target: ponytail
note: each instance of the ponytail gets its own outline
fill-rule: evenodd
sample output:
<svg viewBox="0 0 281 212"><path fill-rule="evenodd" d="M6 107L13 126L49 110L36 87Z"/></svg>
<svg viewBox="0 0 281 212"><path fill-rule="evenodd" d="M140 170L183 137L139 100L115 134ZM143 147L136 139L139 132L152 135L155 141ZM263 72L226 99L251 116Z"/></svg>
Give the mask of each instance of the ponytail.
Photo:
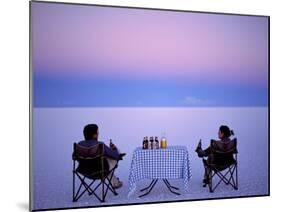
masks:
<svg viewBox="0 0 281 212"><path fill-rule="evenodd" d="M230 136L234 135L234 134L233 130L230 130L228 126L224 125L223 125L221 126L220 126L219 130L223 133L225 138L229 138Z"/></svg>

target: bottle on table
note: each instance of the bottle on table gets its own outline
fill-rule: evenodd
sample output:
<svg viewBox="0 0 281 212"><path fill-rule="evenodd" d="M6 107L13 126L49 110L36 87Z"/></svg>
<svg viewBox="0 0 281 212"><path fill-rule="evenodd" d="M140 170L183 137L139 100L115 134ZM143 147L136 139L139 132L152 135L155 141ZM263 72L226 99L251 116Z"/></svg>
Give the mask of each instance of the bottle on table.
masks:
<svg viewBox="0 0 281 212"><path fill-rule="evenodd" d="M147 135L144 139L144 149L148 149L148 138Z"/></svg>
<svg viewBox="0 0 281 212"><path fill-rule="evenodd" d="M142 149L147 149L147 145L146 138L145 136L143 139Z"/></svg>
<svg viewBox="0 0 281 212"><path fill-rule="evenodd" d="M157 135L155 138L155 149L159 149L159 141Z"/></svg>
<svg viewBox="0 0 281 212"><path fill-rule="evenodd" d="M167 148L167 140L165 136L162 136L161 140L160 147L164 149Z"/></svg>
<svg viewBox="0 0 281 212"><path fill-rule="evenodd" d="M153 137L150 137L149 144L149 149L153 149L154 141Z"/></svg>

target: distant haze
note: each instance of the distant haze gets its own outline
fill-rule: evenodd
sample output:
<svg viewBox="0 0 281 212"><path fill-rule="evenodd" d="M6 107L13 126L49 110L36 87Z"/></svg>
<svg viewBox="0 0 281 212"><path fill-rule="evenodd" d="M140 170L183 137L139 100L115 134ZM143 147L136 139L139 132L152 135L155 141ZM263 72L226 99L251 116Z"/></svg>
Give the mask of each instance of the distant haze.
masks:
<svg viewBox="0 0 281 212"><path fill-rule="evenodd" d="M32 60L34 89L34 107L173 107L256 106L267 106L268 90L268 17L228 15L136 9L75 5L57 4L32 2Z"/></svg>

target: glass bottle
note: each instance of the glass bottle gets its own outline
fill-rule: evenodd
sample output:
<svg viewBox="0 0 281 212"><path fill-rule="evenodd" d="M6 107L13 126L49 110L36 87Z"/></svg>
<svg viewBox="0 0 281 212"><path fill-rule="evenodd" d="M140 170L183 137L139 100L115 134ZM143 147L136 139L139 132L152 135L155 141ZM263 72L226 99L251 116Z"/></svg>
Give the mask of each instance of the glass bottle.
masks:
<svg viewBox="0 0 281 212"><path fill-rule="evenodd" d="M153 145L154 141L153 137L150 137L149 144L149 149L153 149Z"/></svg>
<svg viewBox="0 0 281 212"><path fill-rule="evenodd" d="M160 147L164 149L167 148L167 140L165 135L163 132L161 140Z"/></svg>
<svg viewBox="0 0 281 212"><path fill-rule="evenodd" d="M146 149L146 137L143 138L142 149Z"/></svg>
<svg viewBox="0 0 281 212"><path fill-rule="evenodd" d="M159 149L159 141L157 135L155 138L155 149Z"/></svg>

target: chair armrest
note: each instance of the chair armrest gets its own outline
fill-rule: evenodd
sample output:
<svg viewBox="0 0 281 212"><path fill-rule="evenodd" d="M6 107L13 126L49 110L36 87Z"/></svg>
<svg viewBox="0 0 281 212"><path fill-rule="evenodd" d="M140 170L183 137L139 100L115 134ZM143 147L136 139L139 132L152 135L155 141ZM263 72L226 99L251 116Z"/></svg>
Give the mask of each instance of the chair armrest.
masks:
<svg viewBox="0 0 281 212"><path fill-rule="evenodd" d="M104 158L112 159L117 161L122 160L123 160L123 157L127 154L125 153L121 153L120 155L119 153L119 158L117 158L111 157L107 155L103 155Z"/></svg>
<svg viewBox="0 0 281 212"><path fill-rule="evenodd" d="M120 159L118 160L123 160L123 157L126 156L126 153L123 153L119 154Z"/></svg>

